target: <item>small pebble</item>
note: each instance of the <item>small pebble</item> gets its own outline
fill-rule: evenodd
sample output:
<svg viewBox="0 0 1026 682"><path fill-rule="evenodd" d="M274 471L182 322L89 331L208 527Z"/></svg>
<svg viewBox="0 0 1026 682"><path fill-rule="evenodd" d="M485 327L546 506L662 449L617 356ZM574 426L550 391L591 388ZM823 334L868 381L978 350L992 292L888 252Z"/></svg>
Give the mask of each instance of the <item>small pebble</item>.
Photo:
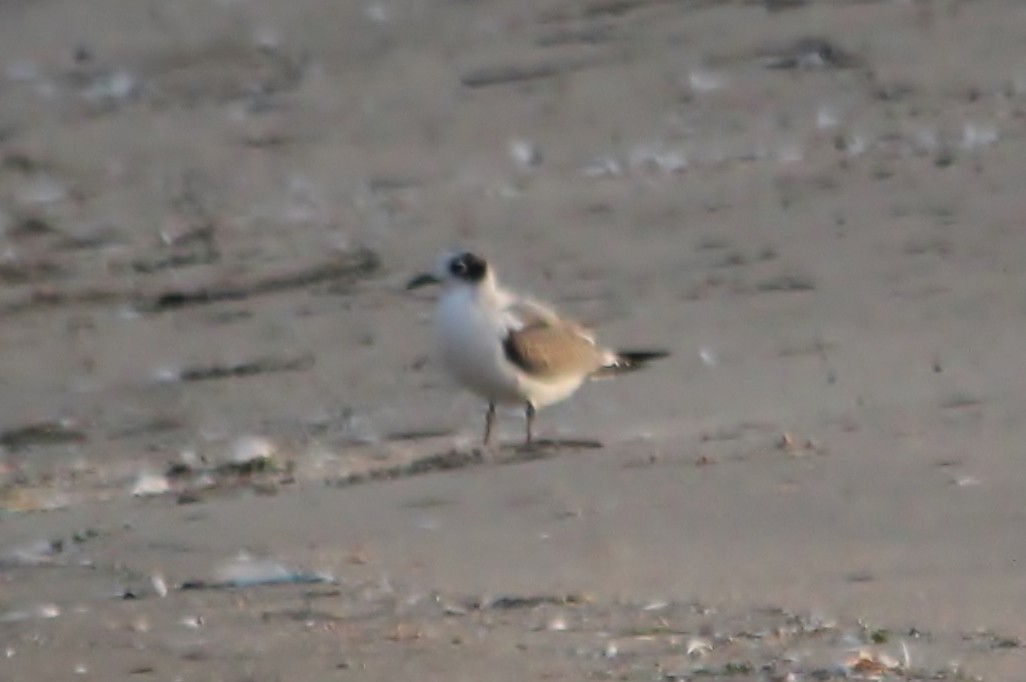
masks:
<svg viewBox="0 0 1026 682"><path fill-rule="evenodd" d="M201 628L203 624L203 619L198 616L186 616L179 621L185 627L189 629L196 630Z"/></svg>
<svg viewBox="0 0 1026 682"><path fill-rule="evenodd" d="M703 69L693 69L688 76L688 85L691 90L696 93L704 93L719 90L725 87L726 83L726 79L722 76L716 73Z"/></svg>
<svg viewBox="0 0 1026 682"><path fill-rule="evenodd" d="M521 169L528 169L540 165L543 159L540 147L535 143L525 139L514 139L509 144L508 151L511 158Z"/></svg>
<svg viewBox="0 0 1026 682"><path fill-rule="evenodd" d="M162 598L166 597L168 593L168 588L165 580L163 576L159 574L153 574L151 577L151 583L156 594Z"/></svg>
<svg viewBox="0 0 1026 682"><path fill-rule="evenodd" d="M546 629L550 631L559 632L568 630L568 624L565 618L561 616L557 616L550 620L546 625Z"/></svg>

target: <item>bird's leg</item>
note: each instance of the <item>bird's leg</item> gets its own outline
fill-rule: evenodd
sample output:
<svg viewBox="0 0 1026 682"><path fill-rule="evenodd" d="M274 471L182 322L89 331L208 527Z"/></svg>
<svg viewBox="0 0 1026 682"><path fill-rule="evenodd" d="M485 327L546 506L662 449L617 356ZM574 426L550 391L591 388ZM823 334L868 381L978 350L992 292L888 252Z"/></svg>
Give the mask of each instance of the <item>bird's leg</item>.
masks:
<svg viewBox="0 0 1026 682"><path fill-rule="evenodd" d="M486 419L483 440L483 444L486 449L490 447L492 436L496 410L494 403L489 402L486 414Z"/></svg>
<svg viewBox="0 0 1026 682"><path fill-rule="evenodd" d="M535 407L531 402L527 402L525 408L526 426L525 445L529 447L532 445L533 439L533 424L536 411Z"/></svg>

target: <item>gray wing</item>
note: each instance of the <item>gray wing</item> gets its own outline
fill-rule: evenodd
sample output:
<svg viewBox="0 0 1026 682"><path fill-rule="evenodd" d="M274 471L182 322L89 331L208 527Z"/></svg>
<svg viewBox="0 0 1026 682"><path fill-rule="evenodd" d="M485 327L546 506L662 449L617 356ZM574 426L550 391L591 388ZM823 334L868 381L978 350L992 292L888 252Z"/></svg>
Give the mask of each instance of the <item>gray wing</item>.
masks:
<svg viewBox="0 0 1026 682"><path fill-rule="evenodd" d="M508 317L511 325L520 328L537 325L555 325L563 322L559 315L550 307L533 298L521 296L515 297L507 292L508 299L504 305L504 311Z"/></svg>
<svg viewBox="0 0 1026 682"><path fill-rule="evenodd" d="M558 379L563 377L591 375L608 363L610 354L607 350L597 347L593 339L582 333L576 326L568 324L534 324L520 329L509 329L503 344L506 359L527 374L540 379Z"/></svg>

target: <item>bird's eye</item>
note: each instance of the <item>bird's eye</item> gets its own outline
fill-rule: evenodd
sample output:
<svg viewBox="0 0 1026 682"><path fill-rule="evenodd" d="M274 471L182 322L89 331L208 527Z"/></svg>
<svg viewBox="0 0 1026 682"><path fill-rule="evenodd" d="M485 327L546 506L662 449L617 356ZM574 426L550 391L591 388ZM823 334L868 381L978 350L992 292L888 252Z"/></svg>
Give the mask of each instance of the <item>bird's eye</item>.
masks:
<svg viewBox="0 0 1026 682"><path fill-rule="evenodd" d="M461 275L466 274L467 270L467 265L462 259L458 259L453 261L450 267L453 274L457 275Z"/></svg>

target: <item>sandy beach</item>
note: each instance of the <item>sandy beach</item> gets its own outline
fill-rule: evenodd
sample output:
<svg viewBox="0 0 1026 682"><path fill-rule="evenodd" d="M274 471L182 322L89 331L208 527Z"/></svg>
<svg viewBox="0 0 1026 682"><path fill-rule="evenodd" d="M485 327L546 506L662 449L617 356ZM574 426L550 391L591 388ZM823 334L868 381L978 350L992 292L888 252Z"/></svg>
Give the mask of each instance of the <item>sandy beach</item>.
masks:
<svg viewBox="0 0 1026 682"><path fill-rule="evenodd" d="M11 680L678 680L1020 680L1026 665L1026 469L1019 458L1026 438L1026 245L1022 191L1026 176L1026 7L1013 0L569 0L152 1L14 0L0 3L0 680ZM487 462L477 450L485 405L447 380L431 351L432 293L404 291L405 281L455 245L487 255L503 279L595 327L612 346L666 347L673 355L647 371L595 385L539 414L535 429L549 445L523 450L520 410L501 413L498 456Z"/></svg>

